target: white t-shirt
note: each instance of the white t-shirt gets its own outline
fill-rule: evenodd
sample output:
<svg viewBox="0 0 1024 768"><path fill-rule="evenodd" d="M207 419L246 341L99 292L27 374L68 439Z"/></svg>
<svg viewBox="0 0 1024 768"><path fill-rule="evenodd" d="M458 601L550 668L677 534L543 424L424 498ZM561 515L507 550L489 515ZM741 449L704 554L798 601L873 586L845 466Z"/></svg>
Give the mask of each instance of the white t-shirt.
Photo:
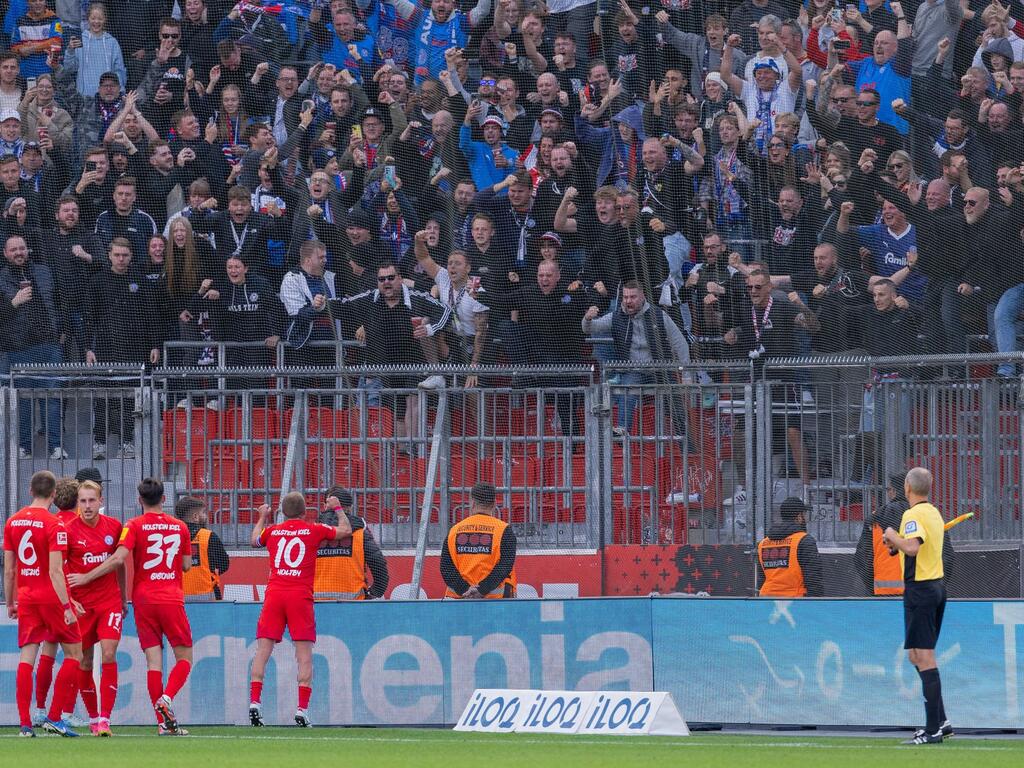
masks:
<svg viewBox="0 0 1024 768"><path fill-rule="evenodd" d="M769 92L761 92L753 80L744 81L742 96L745 106L747 119L752 120L759 117L758 107L761 100L770 100L770 118L769 133L775 133L774 122L777 115L795 111L797 95L790 87L788 79L784 77L778 83L773 93Z"/></svg>
<svg viewBox="0 0 1024 768"><path fill-rule="evenodd" d="M467 285L458 290L454 289L449 273L446 268L440 268L434 280L438 288L440 301L453 310L453 318L457 335L465 337L476 336L476 316L489 311L489 308L472 296Z"/></svg>

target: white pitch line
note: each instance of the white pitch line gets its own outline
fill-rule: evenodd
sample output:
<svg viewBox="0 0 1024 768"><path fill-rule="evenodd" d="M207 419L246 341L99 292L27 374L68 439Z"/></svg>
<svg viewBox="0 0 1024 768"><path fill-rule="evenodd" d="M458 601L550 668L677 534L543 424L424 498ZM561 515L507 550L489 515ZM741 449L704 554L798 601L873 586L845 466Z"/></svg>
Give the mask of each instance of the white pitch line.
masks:
<svg viewBox="0 0 1024 768"><path fill-rule="evenodd" d="M654 736L646 740L629 737L618 740L570 739L560 740L515 738L515 744L543 745L550 746L592 745L623 746L635 747L639 743L655 746L686 747L718 747L723 746L761 749L766 748L788 748L838 750L882 749L903 748L901 744L864 743L856 744L825 744L812 741L772 742L739 742L684 740L667 740ZM313 736L264 735L251 737L254 742L264 740L308 742L420 743L436 744L444 743L435 738L340 736ZM966 751L1017 752L1015 748L988 746L966 746L971 740L960 737L960 744L948 744L943 746L942 751ZM206 734L192 733L185 739L194 740L241 740L249 737L218 734ZM139 734L115 734L118 739L162 738L156 736ZM494 740L465 742L469 746L485 743L500 743L500 738ZM17 734L0 734L0 738L19 738ZM820 738L854 738L858 737L824 736ZM514 737L514 734L493 734L497 736ZM978 737L974 742L986 740ZM741 736L743 734L722 734Z"/></svg>

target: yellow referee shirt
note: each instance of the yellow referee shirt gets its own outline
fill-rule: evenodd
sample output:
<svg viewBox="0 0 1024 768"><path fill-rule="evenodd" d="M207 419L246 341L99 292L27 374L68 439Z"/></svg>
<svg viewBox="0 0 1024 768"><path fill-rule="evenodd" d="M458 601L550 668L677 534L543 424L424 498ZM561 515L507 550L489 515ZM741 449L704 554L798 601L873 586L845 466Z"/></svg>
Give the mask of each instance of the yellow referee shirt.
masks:
<svg viewBox="0 0 1024 768"><path fill-rule="evenodd" d="M944 522L937 508L926 502L919 502L903 513L899 534L905 538L917 538L922 541L917 556L908 556L900 552L905 582L934 580L943 578L944 574L942 557L944 534Z"/></svg>

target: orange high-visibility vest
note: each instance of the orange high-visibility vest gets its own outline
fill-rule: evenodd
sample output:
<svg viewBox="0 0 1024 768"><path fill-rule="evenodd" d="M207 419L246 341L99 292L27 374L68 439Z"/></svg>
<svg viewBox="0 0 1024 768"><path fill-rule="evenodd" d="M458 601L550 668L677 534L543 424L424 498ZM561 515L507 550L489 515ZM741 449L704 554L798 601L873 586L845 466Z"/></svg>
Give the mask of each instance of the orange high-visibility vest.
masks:
<svg viewBox="0 0 1024 768"><path fill-rule="evenodd" d="M806 596L807 592L802 570L799 564L797 554L799 543L807 534L800 530L780 540L765 538L758 545L758 558L766 578L759 591L759 596L784 597L799 597Z"/></svg>
<svg viewBox="0 0 1024 768"><path fill-rule="evenodd" d="M368 586L365 570L364 529L356 529L352 535L318 550L314 580L314 600L364 600Z"/></svg>
<svg viewBox="0 0 1024 768"><path fill-rule="evenodd" d="M478 584L489 576L497 565L501 557L501 539L508 524L487 514L474 514L454 525L449 531L446 544L450 556L457 569L465 581L470 584ZM515 597L516 579L514 568L510 575L493 591L483 597L494 599L506 597ZM447 597L454 598L462 597L449 589L445 592Z"/></svg>
<svg viewBox="0 0 1024 768"><path fill-rule="evenodd" d="M890 555L888 548L882 541L883 530L878 524L872 524L873 573L873 591L875 595L902 595L904 591L904 585L901 566L899 557Z"/></svg>
<svg viewBox="0 0 1024 768"><path fill-rule="evenodd" d="M183 574L183 589L186 599L201 600L210 600L221 599L222 593L219 575L211 570L209 559L209 544L211 537L211 530L200 527L191 543L193 552L197 554L199 562L195 564L195 556L191 568Z"/></svg>

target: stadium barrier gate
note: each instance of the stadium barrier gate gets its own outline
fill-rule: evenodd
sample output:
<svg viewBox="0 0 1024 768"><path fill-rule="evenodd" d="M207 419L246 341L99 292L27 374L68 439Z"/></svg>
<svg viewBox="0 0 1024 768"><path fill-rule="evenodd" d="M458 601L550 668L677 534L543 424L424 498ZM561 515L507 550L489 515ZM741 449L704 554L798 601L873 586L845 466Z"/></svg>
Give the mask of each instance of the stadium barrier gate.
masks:
<svg viewBox="0 0 1024 768"><path fill-rule="evenodd" d="M449 526L469 512L468 491L479 480L497 486L499 514L516 529L524 571L539 594L545 585L576 583L576 595L637 595L673 592L754 595L754 545L775 522L779 503L788 496L802 497L810 507L808 526L826 560L826 595L864 595L851 555L869 517L884 504L887 475L917 462L936 473L936 502L948 517L971 510L977 517L950 532L962 562L951 588L953 595L990 598L1022 596L1020 381L986 377L987 367L1007 357L975 356L881 360L853 356L762 361L697 366L612 365L595 368L298 368L163 367L152 371L130 366L25 366L12 371L0 393L0 484L6 517L22 505L30 473L44 467L65 475L94 463L104 476L107 512L125 519L136 512L135 484L148 473L167 480L169 507L183 493L202 497L210 508L210 524L229 548L245 547L257 507L293 490L303 493L312 519L333 485L346 486L399 576L391 581L406 588L415 573L427 597L442 596L433 562ZM250 591L265 578L265 559L238 557L230 575ZM108 416L103 460L92 460L94 416ZM60 413L59 441L69 458L50 459L46 433ZM444 373L450 382L445 392L422 390L416 384L432 373ZM229 345L203 341L223 364ZM127 420L135 427L128 450L120 450ZM406 431L396 405L416 415ZM480 387L462 389L468 375L479 375ZM32 440L30 456L20 455L26 433ZM580 577L559 578L557 573L576 569ZM894 367L903 375L878 375Z"/></svg>
<svg viewBox="0 0 1024 768"><path fill-rule="evenodd" d="M921 725L920 683L902 648L902 606L899 600L819 600L791 601L661 598L484 601L480 602L414 601L318 604L311 713L315 724L452 725L475 688L668 691L689 723L904 727ZM1023 729L1021 678L1024 667L1024 605L1018 601L952 601L947 608L938 654L947 713L958 729ZM188 605L195 641L193 675L175 701L175 712L184 724L247 724L248 678L258 604ZM146 663L134 636L133 616L129 614L119 651L120 687L113 724L153 724L145 681ZM287 639L272 657L262 695L268 724L290 724L295 702L295 661ZM15 624L3 616L0 627L0 724L15 724L14 683L17 661Z"/></svg>

